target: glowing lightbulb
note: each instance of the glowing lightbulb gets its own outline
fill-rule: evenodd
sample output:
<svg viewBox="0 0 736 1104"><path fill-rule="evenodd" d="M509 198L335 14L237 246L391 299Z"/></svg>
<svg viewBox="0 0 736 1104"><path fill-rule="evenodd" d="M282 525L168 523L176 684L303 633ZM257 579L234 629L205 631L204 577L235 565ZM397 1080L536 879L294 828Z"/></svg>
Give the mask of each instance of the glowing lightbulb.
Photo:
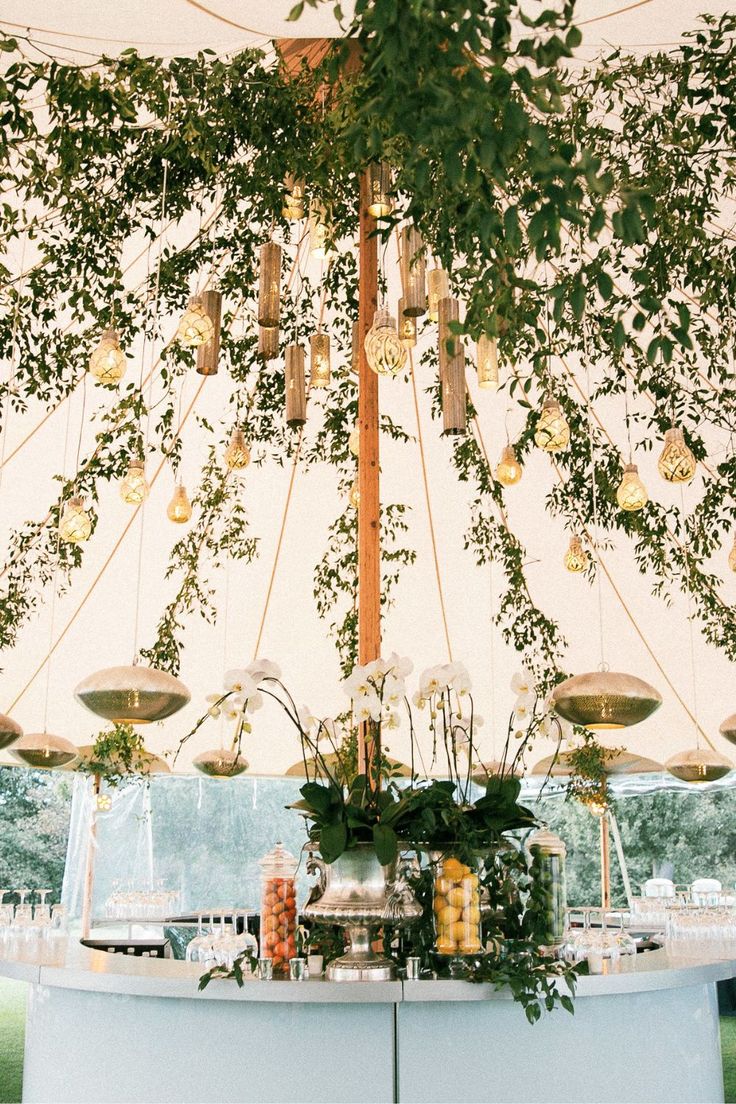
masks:
<svg viewBox="0 0 736 1104"><path fill-rule="evenodd" d="M360 444L360 430L358 425L355 425L349 436L348 445L350 453L357 458L359 456Z"/></svg>
<svg viewBox="0 0 736 1104"><path fill-rule="evenodd" d="M621 482L616 493L617 501L621 509L632 512L642 509L648 503L648 496L646 488L638 473L637 465L630 463L625 466Z"/></svg>
<svg viewBox="0 0 736 1104"><path fill-rule="evenodd" d="M674 483L690 483L695 474L697 463L694 455L686 443L681 428L673 426L665 432L664 447L658 461L658 468L661 475L665 480Z"/></svg>
<svg viewBox="0 0 736 1104"><path fill-rule="evenodd" d="M141 504L149 493L149 486L145 474L145 464L143 459L132 459L129 464L127 471L120 485L120 494L123 501L127 504L137 506Z"/></svg>
<svg viewBox="0 0 736 1104"><path fill-rule="evenodd" d="M110 794L106 793L99 793L96 798L96 807L99 812L107 812L111 810L112 806L112 798Z"/></svg>
<svg viewBox="0 0 736 1104"><path fill-rule="evenodd" d="M356 479L351 486L348 497L350 506L357 510L359 508L360 500L360 494L358 480Z"/></svg>
<svg viewBox="0 0 736 1104"><path fill-rule="evenodd" d="M582 545L579 535L572 535L569 545L564 557L564 564L567 570L573 573L578 573L584 571L587 566L589 557Z"/></svg>
<svg viewBox="0 0 736 1104"><path fill-rule="evenodd" d="M179 524L183 524L189 521L192 515L192 507L185 488L181 482L177 482L173 496L167 508L167 517L173 522Z"/></svg>
<svg viewBox="0 0 736 1104"><path fill-rule="evenodd" d="M97 382L107 385L113 385L120 381L126 371L126 358L120 346L118 332L113 329L109 329L104 332L98 345L91 355L89 363L89 371Z"/></svg>
<svg viewBox="0 0 736 1104"><path fill-rule="evenodd" d="M251 455L241 428L237 427L233 429L229 443L224 455L225 464L230 471L239 471L245 469L250 463Z"/></svg>
<svg viewBox="0 0 736 1104"><path fill-rule="evenodd" d="M508 445L503 448L499 462L496 469L495 477L503 486L511 486L517 483L521 480L523 472L522 466L516 457L515 452L512 446Z"/></svg>
<svg viewBox="0 0 736 1104"><path fill-rule="evenodd" d="M81 497L75 496L67 501L59 526L59 535L62 540L76 544L86 541L91 536L91 521L86 511Z"/></svg>
<svg viewBox="0 0 736 1104"><path fill-rule="evenodd" d="M497 347L495 338L482 334L477 344L477 373L478 383L481 388L497 390L499 383L499 376Z"/></svg>
<svg viewBox="0 0 736 1104"><path fill-rule="evenodd" d="M734 572L736 572L736 533L734 537L734 542L728 557L728 562L730 569Z"/></svg>
<svg viewBox="0 0 736 1104"><path fill-rule="evenodd" d="M568 447L570 438L570 430L567 421L558 401L550 398L544 401L535 432L535 442L537 446L545 451L552 452L563 451Z"/></svg>
<svg viewBox="0 0 736 1104"><path fill-rule="evenodd" d="M407 353L400 340L395 321L387 309L381 308L375 312L373 324L365 339L365 352L370 368L379 375L395 375L406 365Z"/></svg>
<svg viewBox="0 0 736 1104"><path fill-rule="evenodd" d="M213 321L203 308L201 296L192 296L189 301L188 306L178 325L177 332L177 338L181 344L187 347L194 348L207 343L213 336L215 329Z"/></svg>

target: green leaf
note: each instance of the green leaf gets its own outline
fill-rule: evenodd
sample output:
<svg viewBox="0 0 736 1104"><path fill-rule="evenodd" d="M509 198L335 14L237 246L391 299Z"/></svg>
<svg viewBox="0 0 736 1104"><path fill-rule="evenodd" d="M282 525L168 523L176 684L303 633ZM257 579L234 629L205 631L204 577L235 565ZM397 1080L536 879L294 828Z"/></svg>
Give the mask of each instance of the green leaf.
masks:
<svg viewBox="0 0 736 1104"><path fill-rule="evenodd" d="M390 864L395 860L398 850L398 840L395 831L387 825L376 823L373 828L373 838L375 850L380 863L385 866Z"/></svg>
<svg viewBox="0 0 736 1104"><path fill-rule="evenodd" d="M333 824L329 824L322 827L319 834L319 847L320 853L325 863L332 863L344 852L347 844L347 825L342 821Z"/></svg>

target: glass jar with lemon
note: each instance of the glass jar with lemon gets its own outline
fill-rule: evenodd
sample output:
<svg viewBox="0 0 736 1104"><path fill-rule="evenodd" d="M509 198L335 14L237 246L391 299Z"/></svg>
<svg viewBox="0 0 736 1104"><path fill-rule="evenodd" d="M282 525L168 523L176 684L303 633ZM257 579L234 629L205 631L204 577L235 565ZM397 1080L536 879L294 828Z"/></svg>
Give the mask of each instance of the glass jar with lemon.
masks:
<svg viewBox="0 0 736 1104"><path fill-rule="evenodd" d="M482 954L483 950L481 935L481 913L480 860L471 864L462 862L458 857L444 854L434 859L434 897L435 951L439 955L454 959Z"/></svg>

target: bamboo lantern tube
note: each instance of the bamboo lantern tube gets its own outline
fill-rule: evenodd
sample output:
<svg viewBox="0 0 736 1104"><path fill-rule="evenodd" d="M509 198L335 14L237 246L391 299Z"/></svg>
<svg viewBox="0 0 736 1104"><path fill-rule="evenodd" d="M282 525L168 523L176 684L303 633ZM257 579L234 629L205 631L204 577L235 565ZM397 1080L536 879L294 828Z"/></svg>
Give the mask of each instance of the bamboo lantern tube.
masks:
<svg viewBox="0 0 736 1104"><path fill-rule="evenodd" d="M259 327L258 346L258 355L265 361L276 359L279 354L279 329L277 325L276 327Z"/></svg>
<svg viewBox="0 0 736 1104"><path fill-rule="evenodd" d="M220 292L215 290L207 290L201 295L203 309L212 321L214 329L211 338L204 344L197 346L196 372L204 376L217 374L220 348L222 309L222 296Z"/></svg>
<svg viewBox="0 0 736 1104"><path fill-rule="evenodd" d="M310 386L320 388L328 386L331 378L330 365L330 339L327 333L320 331L310 336Z"/></svg>
<svg viewBox="0 0 736 1104"><path fill-rule="evenodd" d="M416 317L411 317L406 315L404 309L405 300L403 298L399 300L398 315L398 329L400 341L403 347L408 349L416 346L417 342L417 326Z"/></svg>
<svg viewBox="0 0 736 1104"><path fill-rule="evenodd" d="M298 345L288 345L285 352L285 409L287 425L291 428L297 428L303 426L306 422L306 397L304 363L304 349Z"/></svg>
<svg viewBox="0 0 736 1104"><path fill-rule="evenodd" d="M497 389L499 384L499 375L497 346L495 338L482 334L477 344L477 374L479 387L486 389Z"/></svg>
<svg viewBox="0 0 736 1104"><path fill-rule="evenodd" d="M459 321L459 305L456 299L447 297L440 300L438 308L439 334L439 353L443 422L443 433L450 435L457 435L466 432L466 390L464 349L459 336L450 333L449 323Z"/></svg>
<svg viewBox="0 0 736 1104"><path fill-rule="evenodd" d="M441 299L448 297L450 294L448 273L444 269L438 268L434 268L429 271L428 276L428 319L433 322L438 322L439 318L439 303Z"/></svg>
<svg viewBox="0 0 736 1104"><path fill-rule="evenodd" d="M401 232L401 275L404 307L403 314L409 317L423 316L427 311L426 271L423 238L414 226L404 226ZM449 296L449 289L444 293Z"/></svg>
<svg viewBox="0 0 736 1104"><path fill-rule="evenodd" d="M391 168L386 162L374 162L367 168L367 186L369 202L367 209L369 214L376 218L385 217L390 214L393 208L393 202L391 196Z"/></svg>
<svg viewBox="0 0 736 1104"><path fill-rule="evenodd" d="M261 245L260 254L258 317L259 325L270 328L278 326L280 318L281 248L275 242L268 242Z"/></svg>

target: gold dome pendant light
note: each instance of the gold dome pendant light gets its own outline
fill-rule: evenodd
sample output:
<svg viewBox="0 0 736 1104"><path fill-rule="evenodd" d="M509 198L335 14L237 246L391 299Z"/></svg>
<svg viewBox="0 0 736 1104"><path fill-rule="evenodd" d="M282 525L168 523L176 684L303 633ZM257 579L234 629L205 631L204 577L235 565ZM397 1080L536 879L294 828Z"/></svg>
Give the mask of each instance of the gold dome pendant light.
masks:
<svg viewBox="0 0 736 1104"><path fill-rule="evenodd" d="M670 758L665 764L666 771L683 782L695 784L701 784L717 781L726 776L733 768L733 764L724 756L710 748L697 747L678 753Z"/></svg>
<svg viewBox="0 0 736 1104"><path fill-rule="evenodd" d="M190 701L190 692L182 682L168 672L135 663L129 666L117 666L98 671L84 679L74 690L75 699L96 715L116 724L147 724L163 720L177 712Z"/></svg>
<svg viewBox="0 0 736 1104"><path fill-rule="evenodd" d="M722 736L732 744L736 744L736 712L725 719L721 724L719 728L719 731Z"/></svg>
<svg viewBox="0 0 736 1104"><path fill-rule="evenodd" d="M77 749L68 739L45 732L28 734L18 739L10 749L10 754L17 760L25 765L34 769L54 769L66 766L77 758Z"/></svg>
<svg viewBox="0 0 736 1104"><path fill-rule="evenodd" d="M249 765L245 758L233 750L219 748L202 752L193 759L193 765L197 771L208 777L222 779L235 777L245 772Z"/></svg>
<svg viewBox="0 0 736 1104"><path fill-rule="evenodd" d="M4 749L14 743L23 736L23 731L20 725L7 715L0 714L0 749Z"/></svg>

